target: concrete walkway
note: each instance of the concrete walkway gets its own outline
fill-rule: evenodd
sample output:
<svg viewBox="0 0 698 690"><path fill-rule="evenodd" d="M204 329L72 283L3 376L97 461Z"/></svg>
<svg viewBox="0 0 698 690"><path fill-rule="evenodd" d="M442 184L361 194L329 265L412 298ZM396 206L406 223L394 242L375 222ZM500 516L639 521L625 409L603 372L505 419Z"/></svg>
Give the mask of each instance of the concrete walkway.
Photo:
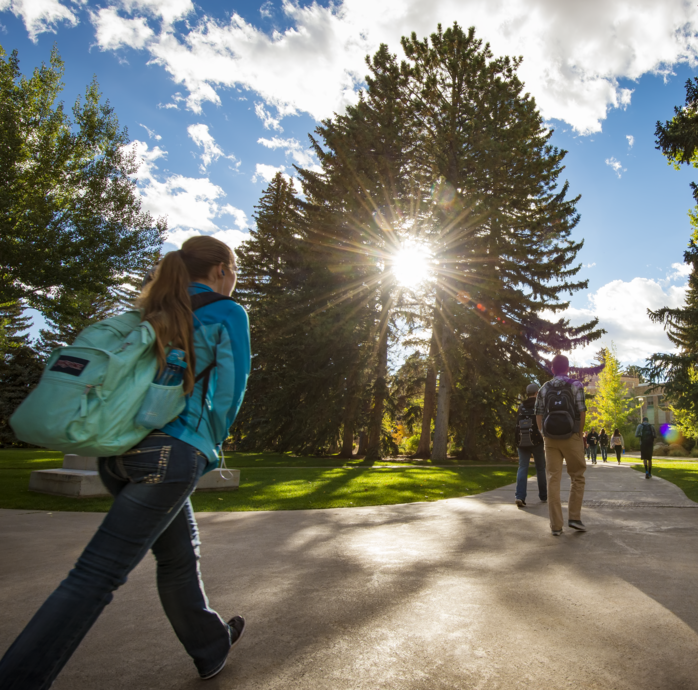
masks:
<svg viewBox="0 0 698 690"><path fill-rule="evenodd" d="M566 530L558 539L550 535L546 506L539 503L533 480L529 482L528 510L516 509L512 486L473 497L407 505L310 511L199 514L203 543L203 573L211 604L225 616L241 613L248 618L248 630L223 673L206 685L213 690L483 689L518 688L556 690L567 688L674 690L698 688L698 508L677 487L658 478L647 481L642 473L615 464L587 467L586 534ZM152 558L148 558L139 566L94 627L53 687L58 690L139 690L203 688L159 607ZM103 516L93 514L28 512L0 510L0 650L4 650L75 560Z"/></svg>

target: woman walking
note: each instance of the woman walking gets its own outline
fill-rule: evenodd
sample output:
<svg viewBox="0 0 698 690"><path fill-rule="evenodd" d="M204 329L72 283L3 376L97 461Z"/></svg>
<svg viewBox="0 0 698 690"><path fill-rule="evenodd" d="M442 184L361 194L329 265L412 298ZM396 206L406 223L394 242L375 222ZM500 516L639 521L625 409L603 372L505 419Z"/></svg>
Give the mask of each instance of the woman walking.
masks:
<svg viewBox="0 0 698 690"><path fill-rule="evenodd" d="M615 450L616 456L619 465L621 462L621 456L624 449L624 440L618 428L616 428L610 440L610 444L611 448Z"/></svg>
<svg viewBox="0 0 698 690"><path fill-rule="evenodd" d="M0 661L0 686L5 690L39 690L48 689L118 588L151 548L157 561L157 582L161 603L178 637L193 660L201 679L211 678L222 670L229 652L244 634L245 620L237 615L226 623L208 604L199 570L199 534L189 498L203 473L218 466L218 450L241 405L250 368L249 322L245 310L229 298L235 286L237 266L231 248L210 236L200 236L187 240L179 251L167 253L138 301L143 320L152 325L157 337L158 359L163 366L168 347L185 350L187 366L183 385L187 398L184 413L119 457L99 458L99 474L115 500L108 514L64 582L51 594ZM218 293L224 297L201 299L192 296L203 293ZM196 380L195 373L206 370L211 374ZM192 301L203 306L192 312Z"/></svg>

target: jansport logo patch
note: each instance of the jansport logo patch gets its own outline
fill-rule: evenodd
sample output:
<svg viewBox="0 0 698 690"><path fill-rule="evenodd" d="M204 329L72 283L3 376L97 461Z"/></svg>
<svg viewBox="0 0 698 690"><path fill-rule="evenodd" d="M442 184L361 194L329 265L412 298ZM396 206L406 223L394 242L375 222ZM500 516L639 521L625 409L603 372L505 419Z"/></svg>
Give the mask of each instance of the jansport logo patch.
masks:
<svg viewBox="0 0 698 690"><path fill-rule="evenodd" d="M79 377L89 363L89 360L87 360L62 354L50 369L52 371L56 371Z"/></svg>

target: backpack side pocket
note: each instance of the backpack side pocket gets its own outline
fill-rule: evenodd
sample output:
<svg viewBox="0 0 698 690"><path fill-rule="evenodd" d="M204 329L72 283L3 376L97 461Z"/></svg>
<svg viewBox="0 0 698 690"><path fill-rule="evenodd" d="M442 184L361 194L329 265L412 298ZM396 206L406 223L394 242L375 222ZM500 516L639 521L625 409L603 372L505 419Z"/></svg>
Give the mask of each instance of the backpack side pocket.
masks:
<svg viewBox="0 0 698 690"><path fill-rule="evenodd" d="M182 384L175 386L167 386L151 383L135 420L136 425L149 429L159 429L175 419L183 410L185 406L185 398Z"/></svg>

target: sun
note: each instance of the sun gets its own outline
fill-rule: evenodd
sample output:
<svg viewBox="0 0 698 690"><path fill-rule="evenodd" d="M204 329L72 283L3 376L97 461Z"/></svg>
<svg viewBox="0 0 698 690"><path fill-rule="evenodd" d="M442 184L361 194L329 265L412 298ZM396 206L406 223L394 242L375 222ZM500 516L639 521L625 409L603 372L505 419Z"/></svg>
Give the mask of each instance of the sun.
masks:
<svg viewBox="0 0 698 690"><path fill-rule="evenodd" d="M409 244L402 247L398 250L393 259L391 268L397 282L404 287L417 287L431 277L433 269L432 263L431 253L425 245L421 244Z"/></svg>

